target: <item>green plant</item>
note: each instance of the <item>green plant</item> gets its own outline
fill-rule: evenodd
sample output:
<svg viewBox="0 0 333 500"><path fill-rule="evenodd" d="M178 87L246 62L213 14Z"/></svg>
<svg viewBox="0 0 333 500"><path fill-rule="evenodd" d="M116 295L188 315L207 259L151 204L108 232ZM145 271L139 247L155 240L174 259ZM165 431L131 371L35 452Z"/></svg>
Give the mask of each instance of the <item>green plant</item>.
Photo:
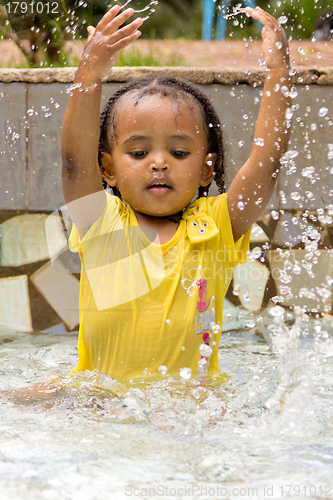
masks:
<svg viewBox="0 0 333 500"><path fill-rule="evenodd" d="M176 54L172 54L166 59L161 56L157 50L150 48L148 53L145 53L135 46L130 49L125 51L122 51L116 62L116 66L178 66L183 64L182 58Z"/></svg>
<svg viewBox="0 0 333 500"><path fill-rule="evenodd" d="M329 9L333 9L333 0L256 0L257 5L263 8L277 18L286 16L286 21L283 25L287 35L293 39L310 39L315 29L315 24L317 19L321 13ZM245 17L245 15L241 15L229 19L227 26L227 36L235 39L250 38L261 38L260 31L252 20ZM233 0L230 5L229 10L231 11L233 7L240 3L240 0Z"/></svg>
<svg viewBox="0 0 333 500"><path fill-rule="evenodd" d="M51 66L62 66L67 65L64 49L65 41L74 38L87 38L87 25L96 25L101 18L110 7L116 3L124 5L127 0L53 0L58 6L54 15L49 12L51 0L38 0L39 6L43 6L39 13L36 9L32 12L32 5L37 4L29 0L16 2L5 0L4 4L7 8L0 4L0 38L12 39L19 47L26 57L30 67ZM157 38L167 39L180 37L192 39L201 37L201 0L159 0L158 5L151 5L150 11L142 12L143 17L150 13L142 28L142 38L150 39ZM130 6L139 11L149 5L150 0L132 0ZM175 64L176 56L174 58L168 64Z"/></svg>
<svg viewBox="0 0 333 500"><path fill-rule="evenodd" d="M36 2L25 1L15 2L9 0L4 2L5 7L0 5L0 37L12 39L19 47L26 57L30 66L35 67L48 65L59 66L66 65L66 56L64 52L64 41L86 34L86 24L96 24L108 8L106 0L95 0L85 3L81 0L40 0Z"/></svg>
<svg viewBox="0 0 333 500"><path fill-rule="evenodd" d="M27 62L25 62L17 63L12 57L7 63L6 65L0 64L0 68L8 68L23 69L27 69L29 66Z"/></svg>
<svg viewBox="0 0 333 500"><path fill-rule="evenodd" d="M321 0L301 0L303 1L294 0L282 1L276 0L271 4L272 12L276 17L285 16L288 18L287 22L283 25L287 35L295 39L310 39L315 29L315 24L318 17L323 12L333 8L333 1Z"/></svg>

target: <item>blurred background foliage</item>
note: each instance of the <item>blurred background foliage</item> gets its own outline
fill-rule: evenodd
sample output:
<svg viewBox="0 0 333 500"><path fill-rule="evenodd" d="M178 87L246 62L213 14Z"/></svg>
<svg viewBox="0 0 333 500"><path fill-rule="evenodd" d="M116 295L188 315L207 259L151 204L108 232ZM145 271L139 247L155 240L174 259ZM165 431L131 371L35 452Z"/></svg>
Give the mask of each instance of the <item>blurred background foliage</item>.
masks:
<svg viewBox="0 0 333 500"><path fill-rule="evenodd" d="M78 0L34 0L33 13L31 7L24 13L25 5L31 6L31 0L0 0L0 37L13 40L25 55L29 66L65 66L69 64L68 57L64 48L66 39L86 38L88 25L96 25L108 8L116 3L123 5L126 0L94 0L90 1ZM143 39L174 39L178 38L196 40L201 39L203 0L159 0L158 5L151 5L151 10L138 15L145 16L149 11L150 15L142 27ZM333 8L333 0L257 0L257 4L276 17L287 16L288 21L284 26L288 36L294 39L310 39L315 29L316 19L324 12ZM230 39L254 39L260 37L260 32L252 20L243 15L239 15L228 20L226 37ZM149 0L132 0L129 5L139 11L149 4ZM229 7L231 11L241 0L233 0ZM51 7L56 1L58 6L55 13L49 12ZM19 8L14 10L15 4L19 4ZM220 0L216 0L217 9ZM39 14L36 10L39 3Z"/></svg>

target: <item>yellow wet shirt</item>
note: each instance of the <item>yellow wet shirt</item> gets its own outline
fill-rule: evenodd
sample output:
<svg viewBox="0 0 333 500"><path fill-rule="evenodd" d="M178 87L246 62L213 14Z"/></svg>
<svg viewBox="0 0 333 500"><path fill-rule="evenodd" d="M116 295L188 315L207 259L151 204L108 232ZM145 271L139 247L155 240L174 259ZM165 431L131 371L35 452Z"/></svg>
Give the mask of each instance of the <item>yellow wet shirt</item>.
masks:
<svg viewBox="0 0 333 500"><path fill-rule="evenodd" d="M176 232L168 243L161 245L151 242L154 236L147 237L145 228L139 226L134 211L118 198L107 193L106 208L100 217L90 228L81 241L74 225L69 241L71 250L80 252L82 267L80 287L80 327L78 345L79 357L77 371L96 370L119 380L158 374L159 367L166 366L170 375L177 376L182 368L190 369L193 377L199 375L199 361L207 357L208 373L212 374L218 371L218 348L220 336L215 325L222 326L223 300L232 276L233 268L239 263L246 261L250 230L235 243L228 211L226 194L197 200L187 207ZM203 344L211 347L212 351L202 348Z"/></svg>

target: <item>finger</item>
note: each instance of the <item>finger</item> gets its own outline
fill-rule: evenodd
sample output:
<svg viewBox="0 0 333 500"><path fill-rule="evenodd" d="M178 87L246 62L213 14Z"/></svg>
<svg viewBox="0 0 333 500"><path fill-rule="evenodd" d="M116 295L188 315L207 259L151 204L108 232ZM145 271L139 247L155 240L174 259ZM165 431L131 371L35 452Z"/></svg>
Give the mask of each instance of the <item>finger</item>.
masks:
<svg viewBox="0 0 333 500"><path fill-rule="evenodd" d="M109 31L109 30L114 31L118 30L121 25L122 25L133 15L134 11L132 8L129 8L112 19L108 24L103 27Z"/></svg>
<svg viewBox="0 0 333 500"><path fill-rule="evenodd" d="M113 44L113 49L117 51L119 50L120 51L121 50L132 43L135 40L141 36L141 31L137 30L135 32L128 36L121 39Z"/></svg>
<svg viewBox="0 0 333 500"><path fill-rule="evenodd" d="M112 43L116 43L123 38L130 36L137 31L140 26L142 25L143 21L140 17L130 24L116 31L110 38L110 42Z"/></svg>
<svg viewBox="0 0 333 500"><path fill-rule="evenodd" d="M129 45L134 41L141 36L141 32L138 30L131 35L124 38L109 46L112 50L113 53L119 54L119 52Z"/></svg>
<svg viewBox="0 0 333 500"><path fill-rule="evenodd" d="M95 32L96 28L95 28L92 26L88 26L87 29L88 33L88 37L87 41L89 41L92 37Z"/></svg>
<svg viewBox="0 0 333 500"><path fill-rule="evenodd" d="M110 53L111 59L115 60L119 55L122 50L124 49L138 38L141 36L141 31L136 31L136 32L132 34L132 35L125 38L123 38L117 42L113 44L109 45L109 49L111 49L111 55Z"/></svg>
<svg viewBox="0 0 333 500"><path fill-rule="evenodd" d="M119 5L115 5L104 15L95 28L102 29L110 22L116 17L120 10L120 6Z"/></svg>
<svg viewBox="0 0 333 500"><path fill-rule="evenodd" d="M257 7L254 9L250 7L246 7L245 10L246 13L258 21L265 26L270 27L273 29L277 28L280 26L275 18L265 11L259 7Z"/></svg>

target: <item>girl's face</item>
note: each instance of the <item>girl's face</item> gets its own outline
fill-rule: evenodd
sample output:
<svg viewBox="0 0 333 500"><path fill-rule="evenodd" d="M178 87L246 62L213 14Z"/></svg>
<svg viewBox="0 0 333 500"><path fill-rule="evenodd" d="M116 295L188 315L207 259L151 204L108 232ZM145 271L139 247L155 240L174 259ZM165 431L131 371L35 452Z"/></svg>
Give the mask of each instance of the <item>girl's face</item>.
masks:
<svg viewBox="0 0 333 500"><path fill-rule="evenodd" d="M208 154L208 142L199 105L189 97L187 101L183 100L176 101L159 95L145 96L138 99L136 93L132 93L119 105L115 119L116 138L112 138L111 154L104 154L102 161L105 168L104 177L111 187L117 185L124 200L136 211L150 216L161 217L178 213L189 204L195 195L199 186L206 186L212 181L216 154Z"/></svg>

